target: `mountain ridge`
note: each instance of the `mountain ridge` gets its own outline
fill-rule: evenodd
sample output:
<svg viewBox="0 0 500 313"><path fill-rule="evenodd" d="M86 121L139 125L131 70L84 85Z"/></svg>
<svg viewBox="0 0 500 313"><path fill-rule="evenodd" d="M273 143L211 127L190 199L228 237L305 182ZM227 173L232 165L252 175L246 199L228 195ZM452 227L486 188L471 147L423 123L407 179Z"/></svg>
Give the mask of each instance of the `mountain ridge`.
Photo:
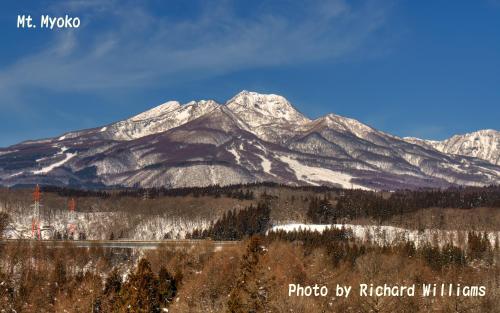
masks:
<svg viewBox="0 0 500 313"><path fill-rule="evenodd" d="M453 154L479 158L496 165L500 165L500 132L492 129L484 129L468 133L454 135L447 139L441 141L435 140L428 140L412 137L403 137L406 141L423 146L434 149L447 154Z"/></svg>
<svg viewBox="0 0 500 313"><path fill-rule="evenodd" d="M433 187L437 188L458 185L478 185L500 184L500 166L474 156L442 152L430 143L391 135L366 125L354 119L332 114L312 120L303 115L285 98L279 95L242 91L223 104L210 100L199 100L182 104L177 101L169 101L126 119L101 127L70 132L58 137L24 142L0 150L0 185L9 186L38 183L77 186L138 186L147 187L162 186L173 187L221 185L267 181L296 185L331 185L345 188L386 189Z"/></svg>

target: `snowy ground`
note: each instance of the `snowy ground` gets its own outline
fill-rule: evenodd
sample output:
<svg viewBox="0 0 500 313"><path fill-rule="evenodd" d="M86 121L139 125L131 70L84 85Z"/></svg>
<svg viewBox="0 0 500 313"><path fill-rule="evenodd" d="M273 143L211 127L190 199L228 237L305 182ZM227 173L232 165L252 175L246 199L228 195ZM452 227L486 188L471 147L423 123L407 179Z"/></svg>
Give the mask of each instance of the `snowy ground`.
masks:
<svg viewBox="0 0 500 313"><path fill-rule="evenodd" d="M88 240L105 240L111 238L111 234L116 239L143 240L184 239L187 233L191 232L195 229L207 229L212 221L205 219L183 219L170 215L161 215L131 214L123 212L109 212L75 213L73 218L66 212L57 212L43 216L41 221L42 237L46 239L51 239L56 231L63 235L68 228L68 224L76 224L76 233L84 232ZM331 227L339 229L343 227L352 231L354 237L360 240L374 242L378 244L389 244L397 241L406 240L413 241L418 245L425 242L441 245L449 243L462 247L467 241L467 230L450 230L428 229L421 230L407 229L391 226L340 224L325 225L293 223L280 223L272 227L272 230L279 230L292 231L301 229L321 232L326 229ZM20 210L15 213L9 212L11 221L4 233L5 238L32 238L31 223L31 210ZM491 243L494 244L500 237L500 231L490 231L488 235Z"/></svg>
<svg viewBox="0 0 500 313"><path fill-rule="evenodd" d="M187 234L196 228L203 229L210 225L210 221L201 219L195 220L186 220L170 216L154 215L137 215L115 212L105 212L83 213L75 213L73 224L76 224L76 233L80 232L84 232L88 240L109 240L112 232L114 239L118 239L122 235L122 239L139 240L159 240L165 238L166 234L168 239L184 239ZM13 239L32 238L32 233L31 227L32 221L30 215L15 214L11 216L11 222L4 233L4 237ZM55 232L65 233L71 221L71 217L66 212L62 214L55 214L51 217L44 217L41 222L42 236L45 239L50 239Z"/></svg>

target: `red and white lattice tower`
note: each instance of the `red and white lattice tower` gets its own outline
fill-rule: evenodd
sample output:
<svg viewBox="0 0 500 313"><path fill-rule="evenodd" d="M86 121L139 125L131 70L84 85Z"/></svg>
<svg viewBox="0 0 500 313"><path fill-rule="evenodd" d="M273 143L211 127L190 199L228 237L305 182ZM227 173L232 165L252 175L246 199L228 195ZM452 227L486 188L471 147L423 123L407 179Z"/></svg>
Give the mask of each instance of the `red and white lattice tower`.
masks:
<svg viewBox="0 0 500 313"><path fill-rule="evenodd" d="M68 216L67 230L68 236L74 237L76 233L77 228L76 221L75 208L76 210L76 202L74 198L71 198L68 203L68 211L69 209Z"/></svg>
<svg viewBox="0 0 500 313"><path fill-rule="evenodd" d="M40 207L41 193L39 185L36 185L35 189L33 193L33 198L34 202L32 206L33 210L32 217L32 238L40 240L41 239L40 220Z"/></svg>

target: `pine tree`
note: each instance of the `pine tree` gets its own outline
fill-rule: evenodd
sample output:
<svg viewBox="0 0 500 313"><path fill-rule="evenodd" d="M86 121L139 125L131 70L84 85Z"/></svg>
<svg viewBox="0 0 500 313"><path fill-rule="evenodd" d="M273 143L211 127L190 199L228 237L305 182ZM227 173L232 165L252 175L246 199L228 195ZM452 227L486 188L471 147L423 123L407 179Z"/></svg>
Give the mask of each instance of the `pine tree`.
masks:
<svg viewBox="0 0 500 313"><path fill-rule="evenodd" d="M136 272L131 275L122 290L121 295L123 302L122 306L123 312L146 313L159 312L160 308L160 299L158 290L159 284L157 279L151 269L150 263L145 259L140 259Z"/></svg>
<svg viewBox="0 0 500 313"><path fill-rule="evenodd" d="M161 305L166 306L173 300L177 293L177 282L175 278L169 273L165 267L161 267L158 275L159 283L158 289L160 301Z"/></svg>
<svg viewBox="0 0 500 313"><path fill-rule="evenodd" d="M66 283L67 279L67 275L65 266L62 260L58 259L57 259L55 263L53 275L53 280L58 288L62 288L65 283Z"/></svg>
<svg viewBox="0 0 500 313"><path fill-rule="evenodd" d="M122 280L117 270L115 269L114 269L107 278L105 282L104 293L106 295L108 295L112 293L119 293L122 287Z"/></svg>
<svg viewBox="0 0 500 313"><path fill-rule="evenodd" d="M120 293L122 289L122 280L117 270L115 268L106 279L104 288L103 293L98 302L99 304L99 312L118 312L119 309L122 303L121 302Z"/></svg>
<svg viewBox="0 0 500 313"><path fill-rule="evenodd" d="M240 273L235 286L233 290L231 291L228 302L228 312L233 313L251 313L264 312L267 306L268 300L268 291L266 287L265 279L260 271L258 267L260 258L265 252L262 246L260 238L253 236L250 240L245 254L242 259Z"/></svg>

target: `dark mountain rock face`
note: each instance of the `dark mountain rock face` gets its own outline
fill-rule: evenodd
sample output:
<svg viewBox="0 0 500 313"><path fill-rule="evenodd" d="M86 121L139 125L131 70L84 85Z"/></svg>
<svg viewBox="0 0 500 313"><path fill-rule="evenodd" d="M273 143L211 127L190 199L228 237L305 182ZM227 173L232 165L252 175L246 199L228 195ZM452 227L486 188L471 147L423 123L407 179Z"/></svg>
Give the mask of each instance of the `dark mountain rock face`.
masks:
<svg viewBox="0 0 500 313"><path fill-rule="evenodd" d="M384 133L352 119L332 114L311 121L299 112L283 97L276 95L266 95L243 91L223 105L210 101L193 101L184 105L171 101L123 121L102 127L68 133L56 138L29 141L0 149L0 185L9 186L35 183L81 187L127 186L153 187L157 186L174 187L220 185L266 181L298 185L328 185L349 188L388 189L430 187L444 187L452 185L487 185L500 183L500 166L476 156L496 156L491 147L481 147L481 143L498 142L497 131L487 131L488 140L474 140L469 149L455 149L458 153L448 153L438 145L415 139L404 139ZM469 156L465 152L474 151L475 155ZM477 149L487 151L481 154Z"/></svg>

